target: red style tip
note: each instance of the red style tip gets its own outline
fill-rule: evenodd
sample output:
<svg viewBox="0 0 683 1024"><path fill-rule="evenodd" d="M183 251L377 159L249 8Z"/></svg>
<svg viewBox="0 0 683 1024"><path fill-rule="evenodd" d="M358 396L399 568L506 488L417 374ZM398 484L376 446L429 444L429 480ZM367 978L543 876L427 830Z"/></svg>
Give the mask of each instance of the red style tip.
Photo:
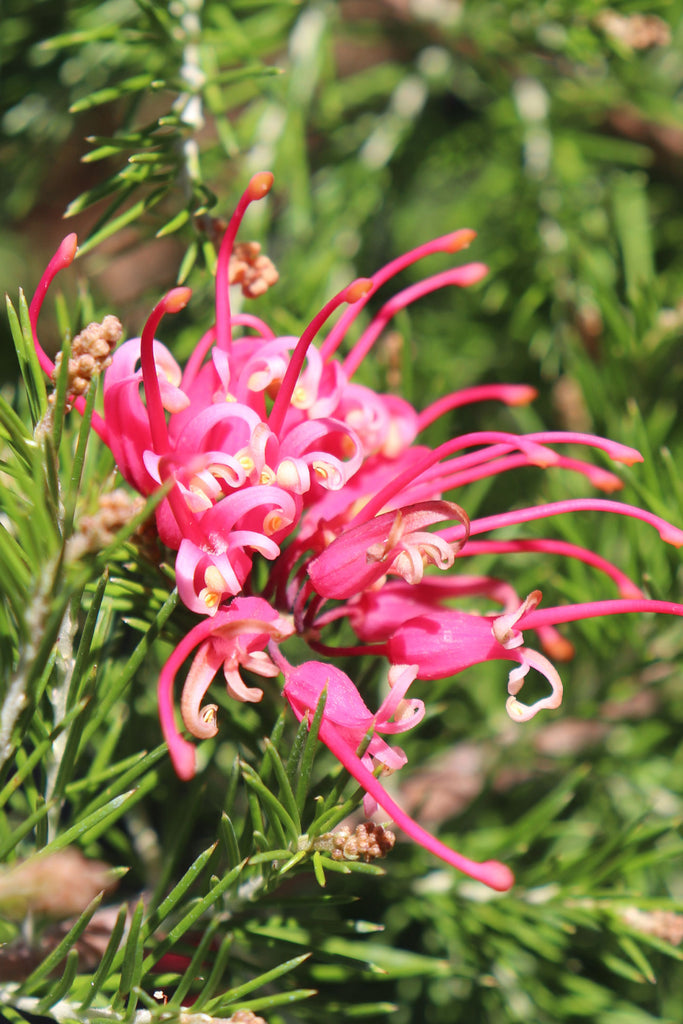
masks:
<svg viewBox="0 0 683 1024"><path fill-rule="evenodd" d="M189 287L178 287L168 292L164 299L164 311L170 313L175 313L180 311L186 307L191 297L192 292Z"/></svg>
<svg viewBox="0 0 683 1024"><path fill-rule="evenodd" d="M371 290L373 286L372 280L368 278L359 278L350 284L346 290L344 296L344 301L350 304L357 302Z"/></svg>
<svg viewBox="0 0 683 1024"><path fill-rule="evenodd" d="M268 171L259 172L252 177L247 187L246 191L249 201L256 201L266 196L271 190L274 180L274 175Z"/></svg>
<svg viewBox="0 0 683 1024"><path fill-rule="evenodd" d="M468 247L475 238L477 233L471 229L459 229L450 235L444 249L447 252L456 252Z"/></svg>

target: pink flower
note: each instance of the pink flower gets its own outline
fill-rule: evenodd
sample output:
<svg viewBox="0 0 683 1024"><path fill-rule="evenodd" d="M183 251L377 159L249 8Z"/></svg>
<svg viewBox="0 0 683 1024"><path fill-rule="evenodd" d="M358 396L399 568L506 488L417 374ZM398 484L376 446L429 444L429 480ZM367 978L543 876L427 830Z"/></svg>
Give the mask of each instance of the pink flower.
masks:
<svg viewBox="0 0 683 1024"><path fill-rule="evenodd" d="M197 739L216 735L216 705L201 702L221 667L231 696L240 701L259 701L263 692L242 680L241 669L266 677L285 673L284 695L299 719L312 714L327 686L321 738L366 790L368 808L374 800L425 848L495 888L508 888L512 875L496 862L474 866L424 831L393 802L373 773L373 766L401 768L406 757L381 737L411 727L422 717L423 702L405 698L409 683L453 676L480 662L509 660L507 711L519 723L560 704L563 687L553 661L570 659L574 648L556 627L579 618L648 611L681 616L683 605L646 599L635 582L595 551L551 537L508 536L510 529L562 515L619 514L653 527L667 544L683 545L683 531L648 511L601 497L580 497L471 519L467 512L467 485L526 467L571 473L608 495L622 487L617 474L575 456L574 449L599 450L617 465L643 461L636 449L593 435L574 432L464 432L434 449L419 443L420 432L441 416L476 402L495 401L514 406L532 401L534 389L516 384L475 385L442 397L420 413L402 398L379 393L351 379L392 317L439 287L470 287L487 273L481 262L454 266L401 290L382 304L341 359L337 352L373 297L392 277L434 253L456 253L470 245L475 233L465 228L425 243L338 292L297 337L278 337L258 316L230 309L229 262L245 209L269 193L273 176L266 172L253 176L230 221L218 253L214 325L199 340L184 369L156 336L167 313L179 312L190 300L189 288L173 288L156 306L139 336L120 346L104 379L104 417L94 414L93 427L112 451L124 479L145 496L170 480L170 490L155 512L159 536L176 554L176 580L183 604L204 617L176 647L159 680L160 718L175 769L185 779L195 773L195 748L180 734L175 717L172 686L187 655L195 653L179 702L184 727ZM461 559L532 553L581 561L619 597L567 606L541 608L537 589L523 601L506 578L461 572ZM293 631L327 658L378 655L388 662L391 693L374 716L343 670L314 660L293 668L277 648ZM55 275L74 260L77 240L70 234L50 262L31 303L30 316L39 362L48 375L55 369L38 342L37 325L42 302ZM548 680L549 694L528 707L518 698L531 668ZM327 643L340 619L347 619L357 641L344 648ZM329 319L344 308L320 345L313 344ZM375 731L362 759L355 752L370 728ZM258 558L268 561L268 582L253 569Z"/></svg>
<svg viewBox="0 0 683 1024"><path fill-rule="evenodd" d="M404 656L412 658L416 666L416 674L423 679L447 678L475 664L498 659L516 661L520 666L509 673L507 710L512 718L520 722L527 721L542 709L556 709L561 705L563 690L561 680L553 665L541 654L524 646L521 632L515 627L526 614L537 606L541 598L541 591L534 591L515 611L496 616L475 615L449 609L409 619L392 632L386 644L386 655L392 663L399 663ZM529 706L516 699L527 673L532 667L542 674L550 684L551 694Z"/></svg>
<svg viewBox="0 0 683 1024"><path fill-rule="evenodd" d="M311 722L321 697L325 694L325 704L318 736L374 801L415 841L455 868L497 890L504 891L512 886L514 878L509 868L497 861L475 862L452 850L421 827L395 803L372 772L371 757L391 768L401 767L406 757L399 751L391 751L378 735L374 735L363 758L359 758L355 751L370 729L385 733L404 731L419 722L425 710L421 701L405 701L405 694L414 676L414 666L395 667L390 694L373 717L350 678L334 666L314 661L293 669L280 655L277 659L285 675L284 695L299 721L307 716ZM398 722L389 720L398 712L401 718Z"/></svg>
<svg viewBox="0 0 683 1024"><path fill-rule="evenodd" d="M159 678L159 711L162 728L176 772L186 780L195 775L195 747L181 736L176 725L173 704L173 688L176 674L190 653L198 648L183 687L181 702L182 719L189 732L197 738L208 738L217 735L217 705L211 704L202 706L202 701L216 673L222 668L226 681L228 694L241 702L259 702L264 692L244 684L240 672L241 666L262 677L273 677L279 675L279 669L264 651L271 639L279 642L293 633L292 626L261 598L235 598L228 611L217 613L213 619L204 619L183 638L166 663Z"/></svg>

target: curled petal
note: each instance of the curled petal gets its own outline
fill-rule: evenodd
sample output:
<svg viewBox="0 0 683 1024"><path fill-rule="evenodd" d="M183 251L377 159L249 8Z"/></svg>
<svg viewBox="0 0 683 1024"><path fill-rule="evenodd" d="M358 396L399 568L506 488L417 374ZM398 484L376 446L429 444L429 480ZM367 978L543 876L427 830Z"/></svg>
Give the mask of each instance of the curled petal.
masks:
<svg viewBox="0 0 683 1024"><path fill-rule="evenodd" d="M537 607L542 597L541 591L535 590L526 598L516 610L496 617L492 625L493 635L504 648L509 649L521 646L523 642L522 632L514 628L519 620L523 616Z"/></svg>
<svg viewBox="0 0 683 1024"><path fill-rule="evenodd" d="M255 701L257 690L245 688L239 679L238 666L248 661L252 671L256 664L252 659L256 649L262 650L269 641L279 642L293 633L293 627L262 598L236 598L228 611L219 611L214 619L204 619L183 638L172 653L161 671L158 687L160 718L162 729L176 773L183 779L193 778L195 771L195 748L179 732L174 716L173 691L176 674L195 648L199 647L185 685L181 702L183 720L190 731L199 738L216 735L215 705L201 706L201 702L217 670L223 665L227 674L234 673L229 680L229 690L240 700Z"/></svg>
<svg viewBox="0 0 683 1024"><path fill-rule="evenodd" d="M422 555L423 527L456 518L466 531L468 520L462 509L454 503L442 501L430 501L381 514L366 522L346 530L308 565L309 576L317 592L323 597L348 598L365 590L388 572L399 573L408 579L421 580ZM438 546L442 556L439 538L430 532L427 555ZM397 560L402 554L408 556L397 565ZM417 538L411 550L412 537ZM419 556L420 570L416 563Z"/></svg>
<svg viewBox="0 0 683 1024"><path fill-rule="evenodd" d="M180 706L181 716L185 725L190 733L200 739L210 738L216 735L218 731L216 721L218 708L214 703L201 707L201 703L221 663L221 659L212 649L210 641L205 641L198 649L185 681L182 693Z"/></svg>
<svg viewBox="0 0 683 1024"><path fill-rule="evenodd" d="M260 702L263 696L263 691L259 688L247 686L242 679L238 670L229 668L226 664L224 670L224 674L226 679L228 695L239 701L247 703L256 703Z"/></svg>
<svg viewBox="0 0 683 1024"><path fill-rule="evenodd" d="M543 709L557 709L562 704L563 690L562 681L553 665L542 654L527 648L518 648L515 653L520 659L520 667L512 670L509 675L508 688L509 696L506 702L506 709L509 715L516 722L527 722ZM548 696L538 700L533 705L526 705L516 698L524 683L524 678L531 666L543 675L550 682L552 693Z"/></svg>
<svg viewBox="0 0 683 1024"><path fill-rule="evenodd" d="M178 590L181 599L188 608L201 614L215 614L224 598L239 593L248 568L251 563L248 556L244 556L246 563L238 564L239 577L229 557L225 556L208 555L206 550L184 537L179 547L175 565Z"/></svg>

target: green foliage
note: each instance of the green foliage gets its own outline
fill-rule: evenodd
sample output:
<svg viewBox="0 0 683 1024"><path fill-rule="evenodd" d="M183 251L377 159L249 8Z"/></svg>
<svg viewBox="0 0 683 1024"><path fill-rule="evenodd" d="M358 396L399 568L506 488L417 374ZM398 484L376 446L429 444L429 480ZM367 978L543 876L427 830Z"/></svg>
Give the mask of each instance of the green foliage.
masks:
<svg viewBox="0 0 683 1024"><path fill-rule="evenodd" d="M36 359L22 296L8 310L22 382L0 393L0 852L8 872L42 854L72 850L121 868L118 890L90 897L56 923L41 909L18 915L0 895L0 1004L11 1020L31 1014L67 1021L174 1019L196 1012L224 1018L247 1007L273 1023L382 1017L402 1022L672 1022L680 1019L682 859L680 628L662 621L586 622L571 629L577 657L563 669L565 705L554 719L511 730L502 713L503 676L488 668L430 686L426 721L403 743L410 760L400 783L445 840L456 836L468 855L509 860L519 883L504 897L456 879L422 852L399 842L383 866L333 859L319 841L359 804L360 796L309 731L285 717L274 689L257 710L223 700L219 736L201 747L202 771L189 786L175 779L160 741L154 690L159 666L193 619L178 606L166 555L151 559L136 530L155 502L95 544L87 526L101 493L113 489L111 458L90 428L99 397L92 387L84 417L67 411L65 371L48 387ZM252 170L273 169L276 189L250 223L278 264L282 283L261 300L259 312L282 333L296 332L336 287L433 235L467 224L480 232L471 255L492 265L488 280L465 294L437 294L397 320L399 336L362 370L369 385L393 388L421 406L453 387L489 380L531 381L541 394L530 409L454 413L453 428L567 426L600 432L642 449L646 463L622 471L623 495L682 525L681 332L681 2L615 3L612 14L657 16L661 40L641 49L616 34L604 3L563 0L361 5L275 0L4 2L5 56L2 262L10 284L35 282L51 251L54 219L67 209L96 272L108 261L104 241L135 247L156 236L177 242L173 273L196 287L176 348L187 353L212 316L205 305L219 224ZM680 560L642 525L587 518L556 523L557 535L611 557L653 597L680 597ZM514 587L571 602L596 592L590 569L529 555L509 562ZM567 496L570 480L529 470L526 476L473 486L466 495L469 514ZM71 331L114 303L105 281L56 318L66 366ZM138 334L140 310L117 311Z"/></svg>

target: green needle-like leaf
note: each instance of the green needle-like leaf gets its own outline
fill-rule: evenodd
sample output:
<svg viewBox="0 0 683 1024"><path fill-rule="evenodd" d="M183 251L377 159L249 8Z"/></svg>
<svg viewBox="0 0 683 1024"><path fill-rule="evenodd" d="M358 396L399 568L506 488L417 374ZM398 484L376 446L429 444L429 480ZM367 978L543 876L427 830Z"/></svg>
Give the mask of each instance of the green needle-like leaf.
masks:
<svg viewBox="0 0 683 1024"><path fill-rule="evenodd" d="M18 989L19 994L26 995L35 990L39 983L57 967L67 954L77 940L83 933L101 902L104 894L100 892L90 903L64 937L34 970Z"/></svg>

